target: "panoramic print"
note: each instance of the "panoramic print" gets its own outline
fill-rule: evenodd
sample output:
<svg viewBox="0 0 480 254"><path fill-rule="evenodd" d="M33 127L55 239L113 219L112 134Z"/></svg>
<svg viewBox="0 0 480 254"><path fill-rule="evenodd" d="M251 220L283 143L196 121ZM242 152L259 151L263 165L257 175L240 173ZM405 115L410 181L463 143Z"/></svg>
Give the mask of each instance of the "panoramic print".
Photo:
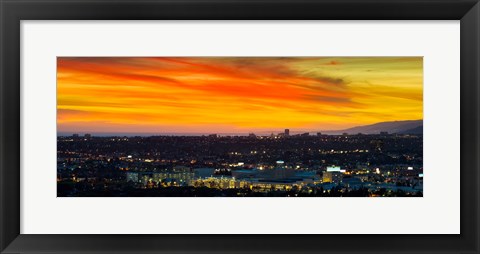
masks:
<svg viewBox="0 0 480 254"><path fill-rule="evenodd" d="M337 197L423 197L423 57L57 57L57 197Z"/></svg>

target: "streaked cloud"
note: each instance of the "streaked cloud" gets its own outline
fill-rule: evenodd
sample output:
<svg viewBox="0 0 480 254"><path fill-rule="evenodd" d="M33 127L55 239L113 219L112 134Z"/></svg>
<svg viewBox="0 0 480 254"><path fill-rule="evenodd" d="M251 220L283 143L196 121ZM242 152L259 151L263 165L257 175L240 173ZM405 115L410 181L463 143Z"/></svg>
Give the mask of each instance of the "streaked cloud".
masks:
<svg viewBox="0 0 480 254"><path fill-rule="evenodd" d="M224 133L280 130L286 128L311 131L343 128L382 121L423 119L423 62L421 57L345 57L331 58L309 57L112 57L60 57L57 61L57 83L58 131L63 132L186 132Z"/></svg>

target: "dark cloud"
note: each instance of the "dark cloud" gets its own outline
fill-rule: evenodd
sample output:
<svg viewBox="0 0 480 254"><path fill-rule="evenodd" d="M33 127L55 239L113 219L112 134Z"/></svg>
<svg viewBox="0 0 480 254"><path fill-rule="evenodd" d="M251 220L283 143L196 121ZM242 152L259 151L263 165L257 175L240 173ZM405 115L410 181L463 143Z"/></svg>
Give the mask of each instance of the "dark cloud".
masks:
<svg viewBox="0 0 480 254"><path fill-rule="evenodd" d="M315 78L315 80L322 82L338 85L342 85L346 84L345 80L342 78L326 77L322 76L313 77Z"/></svg>
<svg viewBox="0 0 480 254"><path fill-rule="evenodd" d="M312 100L324 102L339 103L352 103L351 98L343 97L332 97L328 96L312 95L309 95L305 96L307 99Z"/></svg>
<svg viewBox="0 0 480 254"><path fill-rule="evenodd" d="M314 71L305 71L301 73L298 74L303 76L319 82L323 84L325 83L327 84L331 84L339 86L347 85L345 84L349 83L342 77L332 77L323 75L318 72Z"/></svg>

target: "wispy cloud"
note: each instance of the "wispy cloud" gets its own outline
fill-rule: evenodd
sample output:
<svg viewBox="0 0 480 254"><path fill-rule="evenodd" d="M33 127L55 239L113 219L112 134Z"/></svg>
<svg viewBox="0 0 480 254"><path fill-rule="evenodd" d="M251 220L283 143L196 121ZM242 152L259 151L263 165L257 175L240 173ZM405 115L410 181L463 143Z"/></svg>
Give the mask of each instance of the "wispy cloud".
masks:
<svg viewBox="0 0 480 254"><path fill-rule="evenodd" d="M250 131L267 129L299 128L326 129L330 126L348 127L370 122L422 118L422 58L377 58L257 57L97 57L62 57L57 60L58 125L59 131L81 131L87 128L122 132L136 128L135 132L170 132L180 129L215 132Z"/></svg>

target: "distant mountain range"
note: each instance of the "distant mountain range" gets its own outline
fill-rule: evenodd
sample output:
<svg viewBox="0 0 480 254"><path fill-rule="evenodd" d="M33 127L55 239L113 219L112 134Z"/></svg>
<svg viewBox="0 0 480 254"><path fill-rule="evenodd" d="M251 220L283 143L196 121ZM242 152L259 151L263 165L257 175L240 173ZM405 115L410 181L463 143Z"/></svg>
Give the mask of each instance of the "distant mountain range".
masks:
<svg viewBox="0 0 480 254"><path fill-rule="evenodd" d="M357 133L366 134L378 134L381 132L387 132L390 134L396 133L399 134L423 134L423 120L408 120L404 121L400 121L382 122L369 125L355 127L343 130L327 131L322 131L322 133L333 135L337 135L345 133L352 134L359 134Z"/></svg>

